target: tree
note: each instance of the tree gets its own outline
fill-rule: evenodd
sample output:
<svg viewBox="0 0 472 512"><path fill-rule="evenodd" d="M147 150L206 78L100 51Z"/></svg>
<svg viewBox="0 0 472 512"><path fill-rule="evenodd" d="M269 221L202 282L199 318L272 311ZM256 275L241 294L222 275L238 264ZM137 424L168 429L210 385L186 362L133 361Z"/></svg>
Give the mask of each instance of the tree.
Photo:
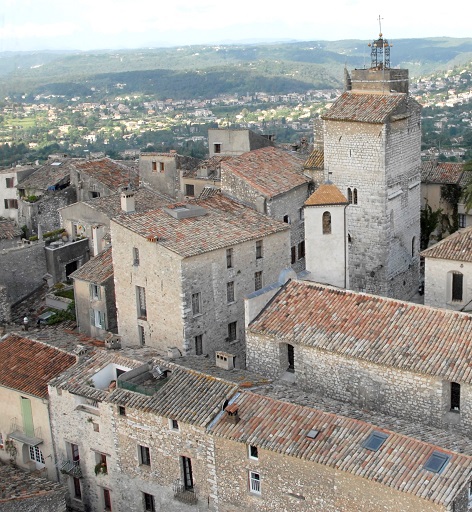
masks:
<svg viewBox="0 0 472 512"><path fill-rule="evenodd" d="M431 235L437 227L442 216L442 209L440 209L433 211L430 205L427 202L424 209L421 209L420 216L420 221L421 231L420 242L421 250L424 250L428 247Z"/></svg>
<svg viewBox="0 0 472 512"><path fill-rule="evenodd" d="M464 187L462 195L462 200L465 206L467 214L471 208L472 210L472 160L468 160L463 166L464 176L468 173L469 177L467 181L467 185Z"/></svg>

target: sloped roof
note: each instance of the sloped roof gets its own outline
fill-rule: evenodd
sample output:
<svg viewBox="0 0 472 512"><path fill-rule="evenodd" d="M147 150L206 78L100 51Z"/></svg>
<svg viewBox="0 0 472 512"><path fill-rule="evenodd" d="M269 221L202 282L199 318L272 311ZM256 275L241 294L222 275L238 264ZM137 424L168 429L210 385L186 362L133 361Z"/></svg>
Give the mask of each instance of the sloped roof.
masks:
<svg viewBox="0 0 472 512"><path fill-rule="evenodd" d="M69 276L74 278L98 284L105 282L108 279L113 276L113 268L112 249L111 247L99 253L96 257L91 259Z"/></svg>
<svg viewBox="0 0 472 512"><path fill-rule="evenodd" d="M225 415L221 416L209 430L216 435L282 454L303 459L356 475L403 492L407 492L439 504L449 504L470 478L472 467L472 457L443 449L437 446L379 427L373 424L308 407L277 400L248 391L242 391L230 405L238 408L239 422L235 424L228 421ZM451 457L441 473L433 473L422 468L435 449ZM368 450L362 445L374 431L388 436L378 451ZM319 431L314 439L307 438L307 434L313 429Z"/></svg>
<svg viewBox="0 0 472 512"><path fill-rule="evenodd" d="M272 147L264 148L247 152L241 155L222 162L221 165L222 172L229 172L234 174L244 180L250 185L266 197L269 198L285 193L292 189L308 183L311 180L303 175L303 161L298 154L288 152Z"/></svg>
<svg viewBox="0 0 472 512"><path fill-rule="evenodd" d="M84 160L74 165L75 169L80 173L84 173L101 183L110 189L116 189L122 186L128 185L131 182L134 186L138 186L138 177L135 169L108 158L101 158L103 159L91 160Z"/></svg>
<svg viewBox="0 0 472 512"><path fill-rule="evenodd" d="M14 221L4 220L0 220L0 239L12 240L15 238L20 237L23 233L21 229L15 225Z"/></svg>
<svg viewBox="0 0 472 512"><path fill-rule="evenodd" d="M34 340L11 333L7 338L0 341L0 385L42 398L47 398L48 394L47 384L50 380L69 368L76 363L76 357L63 351Z"/></svg>
<svg viewBox="0 0 472 512"><path fill-rule="evenodd" d="M434 160L422 161L421 166L421 180L423 183L446 184L460 184L463 172L464 163L441 162Z"/></svg>
<svg viewBox="0 0 472 512"><path fill-rule="evenodd" d="M305 206L312 206L335 205L342 205L349 204L347 199L342 193L337 186L329 182L320 185L315 191L305 202Z"/></svg>
<svg viewBox="0 0 472 512"><path fill-rule="evenodd" d="M455 261L472 262L472 227L467 227L456 232L429 248L425 250L420 254L425 257L451 260Z"/></svg>
<svg viewBox="0 0 472 512"><path fill-rule="evenodd" d="M145 238L152 236L158 236L158 243L164 247L184 257L188 257L223 248L247 241L259 239L274 233L289 230L290 226L285 223L272 219L226 197L221 194L217 194L205 199L190 201L189 205L196 205L205 209L206 215L177 219L171 216L162 208L139 214L117 216L113 221ZM173 208L179 205L174 203Z"/></svg>
<svg viewBox="0 0 472 512"><path fill-rule="evenodd" d="M328 111L321 118L325 120L346 121L352 121L379 124L385 123L393 115L399 115L403 114L406 116L408 105L410 103L418 105L413 99L409 98L406 94L400 93L379 94L371 93L344 92L334 103Z"/></svg>
<svg viewBox="0 0 472 512"><path fill-rule="evenodd" d="M289 281L249 326L249 332L272 337L330 352L346 357L364 360L375 364L433 376L460 383L472 383L472 319L471 315L360 293L348 291L313 283Z"/></svg>
<svg viewBox="0 0 472 512"><path fill-rule="evenodd" d="M307 159L304 164L304 168L312 170L317 169L324 169L324 150L315 147Z"/></svg>
<svg viewBox="0 0 472 512"><path fill-rule="evenodd" d="M17 185L17 188L28 190L40 190L45 191L65 181L70 175L70 170L73 163L82 161L82 159L72 159L61 159L49 161L31 174L30 176Z"/></svg>

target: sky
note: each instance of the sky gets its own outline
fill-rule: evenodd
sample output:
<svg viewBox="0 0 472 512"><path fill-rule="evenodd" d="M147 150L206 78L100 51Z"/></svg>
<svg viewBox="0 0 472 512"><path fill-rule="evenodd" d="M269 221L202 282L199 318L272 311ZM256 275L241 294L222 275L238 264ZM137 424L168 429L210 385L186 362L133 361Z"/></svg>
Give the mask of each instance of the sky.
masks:
<svg viewBox="0 0 472 512"><path fill-rule="evenodd" d="M451 4L434 1L394 0L380 4L368 0L299 0L294 3L278 0L169 0L29 0L0 0L0 51L121 49L202 44L223 44L270 41L359 39L368 41L376 38L379 32L379 15L381 19L383 35L391 42L401 38L428 37L472 37L470 21L470 0L456 0Z"/></svg>

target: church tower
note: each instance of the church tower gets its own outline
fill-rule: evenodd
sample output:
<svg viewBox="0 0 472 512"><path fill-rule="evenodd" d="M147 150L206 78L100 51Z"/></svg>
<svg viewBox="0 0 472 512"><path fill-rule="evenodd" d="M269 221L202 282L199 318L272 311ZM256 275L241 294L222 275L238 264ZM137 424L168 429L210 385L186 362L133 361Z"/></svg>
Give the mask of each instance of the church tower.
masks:
<svg viewBox="0 0 472 512"><path fill-rule="evenodd" d="M421 106L409 94L408 70L390 68L390 44L381 34L371 45L371 68L346 72L346 89L323 117L324 159L325 178L330 174L330 179L348 199L347 224L349 243L349 288L399 299L410 299L417 289L419 281L420 195Z"/></svg>

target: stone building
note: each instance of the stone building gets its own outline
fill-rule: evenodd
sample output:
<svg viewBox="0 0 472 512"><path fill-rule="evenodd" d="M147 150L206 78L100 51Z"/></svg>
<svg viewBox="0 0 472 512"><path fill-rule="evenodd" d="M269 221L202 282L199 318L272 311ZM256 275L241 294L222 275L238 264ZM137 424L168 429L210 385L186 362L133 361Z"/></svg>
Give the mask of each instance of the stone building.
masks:
<svg viewBox="0 0 472 512"><path fill-rule="evenodd" d="M21 239L24 232L11 220L0 220L0 251L21 245Z"/></svg>
<svg viewBox="0 0 472 512"><path fill-rule="evenodd" d="M421 253L425 262L425 288L424 303L427 305L451 310L471 312L472 310L472 225L451 235Z"/></svg>
<svg viewBox="0 0 472 512"><path fill-rule="evenodd" d="M349 247L349 282L352 289L403 299L409 299L418 289L419 276L420 198L421 106L408 95L408 70L390 68L389 61L378 60L381 51L390 49L386 40L381 37L373 45L371 69L354 69L346 78L347 90L338 98L322 118L324 122L323 134L325 179L329 178L349 200L350 205L347 211L348 233L351 239Z"/></svg>
<svg viewBox="0 0 472 512"><path fill-rule="evenodd" d="M227 350L237 355L237 366L244 366L244 296L278 280L279 272L289 264L289 226L266 216L221 195L217 194L206 199L174 204L144 213L126 214L112 219L113 259L118 320L118 331L125 344L146 344L163 350L175 346L184 354L212 353L216 350Z"/></svg>
<svg viewBox="0 0 472 512"><path fill-rule="evenodd" d="M181 171L181 197L190 198L199 197L205 189L221 189L221 163L232 158L229 156L215 156L201 162L197 168Z"/></svg>
<svg viewBox="0 0 472 512"><path fill-rule="evenodd" d="M80 332L97 339L104 339L108 332L117 332L116 308L115 300L112 252L111 246L86 263L69 276L74 280L74 291L77 325Z"/></svg>
<svg viewBox="0 0 472 512"><path fill-rule="evenodd" d="M247 152L267 147L274 147L275 145L272 135L267 136L258 134L248 129L208 129L208 138L209 154L210 158L217 156L230 156L232 157L241 155Z"/></svg>
<svg viewBox="0 0 472 512"><path fill-rule="evenodd" d="M245 152L244 154L221 162L221 188L223 193L260 212L290 225L291 231L291 264L295 271L302 271L305 267L305 233L304 226L303 205L309 194L310 179L303 174L303 168L304 160L298 154L271 147Z"/></svg>
<svg viewBox="0 0 472 512"><path fill-rule="evenodd" d="M18 222L18 192L17 185L35 171L37 167L29 166L18 166L16 167L0 170L0 217L13 220L13 221Z"/></svg>

